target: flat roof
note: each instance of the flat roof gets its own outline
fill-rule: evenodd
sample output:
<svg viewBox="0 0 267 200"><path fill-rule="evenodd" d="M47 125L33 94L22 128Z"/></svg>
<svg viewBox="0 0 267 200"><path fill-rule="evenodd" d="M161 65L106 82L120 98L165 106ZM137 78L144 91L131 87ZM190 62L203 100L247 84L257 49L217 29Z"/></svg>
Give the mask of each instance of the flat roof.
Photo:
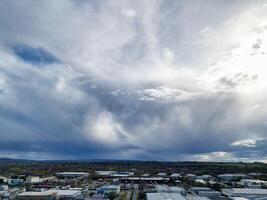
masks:
<svg viewBox="0 0 267 200"><path fill-rule="evenodd" d="M76 196L80 194L81 194L81 190L76 190L70 189L72 190L48 190L51 191L55 193L57 193L57 195L62 196Z"/></svg>
<svg viewBox="0 0 267 200"><path fill-rule="evenodd" d="M34 191L35 192L32 191L19 193L18 196L43 196L55 194L56 192L51 190L47 190L47 191L38 192Z"/></svg>
<svg viewBox="0 0 267 200"><path fill-rule="evenodd" d="M149 200L186 200L186 198L180 194L176 193L146 193L146 199Z"/></svg>
<svg viewBox="0 0 267 200"><path fill-rule="evenodd" d="M186 190L182 187L173 186L161 185L156 185L155 188L157 191L161 192L165 191L163 192L173 192L177 191L178 192L182 192Z"/></svg>
<svg viewBox="0 0 267 200"><path fill-rule="evenodd" d="M201 196L195 195L190 195L190 194L186 196L186 199L189 200L211 200L209 198Z"/></svg>
<svg viewBox="0 0 267 200"><path fill-rule="evenodd" d="M105 185L100 188L102 189L116 189L120 188L120 185Z"/></svg>
<svg viewBox="0 0 267 200"><path fill-rule="evenodd" d="M244 188L233 188L229 189L222 189L222 192L225 193L229 194L230 195L246 194L262 195L267 195L267 189L260 189Z"/></svg>
<svg viewBox="0 0 267 200"><path fill-rule="evenodd" d="M90 173L84 172L59 172L55 174L62 175L86 175Z"/></svg>

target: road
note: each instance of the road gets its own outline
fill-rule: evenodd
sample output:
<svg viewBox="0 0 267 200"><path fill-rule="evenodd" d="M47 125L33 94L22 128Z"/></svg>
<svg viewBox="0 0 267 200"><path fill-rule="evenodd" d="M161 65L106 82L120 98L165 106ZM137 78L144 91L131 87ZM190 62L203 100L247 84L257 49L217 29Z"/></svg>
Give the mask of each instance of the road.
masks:
<svg viewBox="0 0 267 200"><path fill-rule="evenodd" d="M127 190L127 195L125 199L126 200L131 200L132 192L130 189L128 192Z"/></svg>
<svg viewBox="0 0 267 200"><path fill-rule="evenodd" d="M138 200L139 192L139 190L134 190L132 197L132 200Z"/></svg>

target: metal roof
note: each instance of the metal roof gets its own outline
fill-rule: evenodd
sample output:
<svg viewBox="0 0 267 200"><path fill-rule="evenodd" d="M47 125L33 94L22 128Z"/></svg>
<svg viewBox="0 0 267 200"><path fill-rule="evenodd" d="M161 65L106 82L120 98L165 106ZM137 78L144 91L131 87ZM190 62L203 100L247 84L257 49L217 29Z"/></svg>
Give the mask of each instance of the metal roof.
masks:
<svg viewBox="0 0 267 200"><path fill-rule="evenodd" d="M51 195L56 193L56 191L48 190L49 191L35 192L32 191L28 192L23 192L18 194L18 196L42 196Z"/></svg>
<svg viewBox="0 0 267 200"><path fill-rule="evenodd" d="M187 195L186 198L188 200L211 200L209 198L201 196L195 195Z"/></svg>
<svg viewBox="0 0 267 200"><path fill-rule="evenodd" d="M146 193L146 199L149 200L186 200L186 198L180 194L176 193Z"/></svg>
<svg viewBox="0 0 267 200"><path fill-rule="evenodd" d="M227 193L229 195L248 194L263 195L267 195L267 189L259 189L243 188L233 188L229 189L223 189L222 192L226 194Z"/></svg>

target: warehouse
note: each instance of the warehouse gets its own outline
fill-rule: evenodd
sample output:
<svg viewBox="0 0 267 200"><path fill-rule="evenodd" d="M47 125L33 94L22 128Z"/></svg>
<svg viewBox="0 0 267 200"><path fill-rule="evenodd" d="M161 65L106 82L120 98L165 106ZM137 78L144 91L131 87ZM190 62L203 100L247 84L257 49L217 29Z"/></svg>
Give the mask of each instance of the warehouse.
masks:
<svg viewBox="0 0 267 200"><path fill-rule="evenodd" d="M45 191L41 192L24 192L17 195L17 199L20 200L41 200L39 199L46 200L56 200L57 198L57 193L54 191Z"/></svg>
<svg viewBox="0 0 267 200"><path fill-rule="evenodd" d="M222 192L225 196L230 197L246 197L246 198L254 200L259 199L267 199L267 189L259 189L241 188L232 188L230 189L222 189Z"/></svg>
<svg viewBox="0 0 267 200"><path fill-rule="evenodd" d="M89 175L89 173L83 172L61 172L54 174L59 178L72 178L85 177Z"/></svg>
<svg viewBox="0 0 267 200"><path fill-rule="evenodd" d="M170 200L186 200L186 198L180 194L176 193L146 193L146 200L167 200L165 199Z"/></svg>

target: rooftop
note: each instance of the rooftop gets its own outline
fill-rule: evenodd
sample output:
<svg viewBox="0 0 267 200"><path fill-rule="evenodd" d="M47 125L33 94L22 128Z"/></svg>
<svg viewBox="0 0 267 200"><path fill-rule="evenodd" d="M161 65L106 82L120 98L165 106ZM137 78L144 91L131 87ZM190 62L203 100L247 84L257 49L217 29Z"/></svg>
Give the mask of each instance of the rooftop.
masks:
<svg viewBox="0 0 267 200"><path fill-rule="evenodd" d="M230 189L222 189L222 191L224 194L231 195L246 194L261 195L267 195L267 189L258 189L242 188L232 188Z"/></svg>
<svg viewBox="0 0 267 200"><path fill-rule="evenodd" d="M175 193L146 193L146 199L149 200L186 200L185 197L184 198L181 194Z"/></svg>
<svg viewBox="0 0 267 200"><path fill-rule="evenodd" d="M17 195L20 196L45 196L54 194L57 192L50 190L46 191L38 192L31 192L33 191L27 192L23 192Z"/></svg>
<svg viewBox="0 0 267 200"><path fill-rule="evenodd" d="M186 198L188 200L211 200L209 198L205 197L201 196L203 197L196 195L187 195Z"/></svg>

